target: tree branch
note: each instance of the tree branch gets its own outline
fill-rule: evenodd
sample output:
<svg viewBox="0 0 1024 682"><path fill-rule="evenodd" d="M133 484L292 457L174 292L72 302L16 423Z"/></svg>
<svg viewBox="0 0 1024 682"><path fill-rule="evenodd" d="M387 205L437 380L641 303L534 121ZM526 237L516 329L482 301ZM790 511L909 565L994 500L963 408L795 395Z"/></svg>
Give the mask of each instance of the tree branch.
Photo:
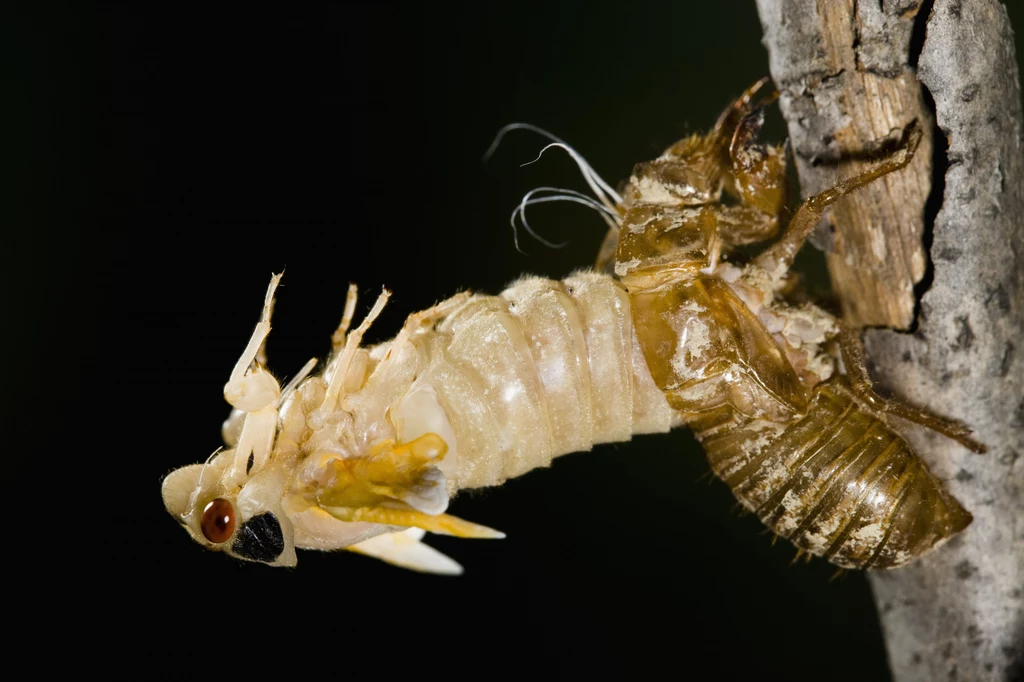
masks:
<svg viewBox="0 0 1024 682"><path fill-rule="evenodd" d="M917 2L884 2L895 7L884 13L880 2L785 0L759 0L772 75L781 93L780 106L787 121L804 196L832 187L838 179L864 169L916 117L928 133L908 171L886 177L835 205L812 241L825 250L833 287L842 301L845 319L856 326L881 325L904 329L912 324L915 305L914 287L927 272L923 246L924 210L931 186L932 129L934 125L911 66L909 55Z"/></svg>
<svg viewBox="0 0 1024 682"><path fill-rule="evenodd" d="M910 567L871 575L895 680L1024 680L1024 414L1024 376L1021 334L1024 329L1024 176L1020 90L1011 27L1004 7L996 0L936 0L922 8L916 0L859 1L757 0L771 65L795 151L805 196L853 172L858 163L836 160L876 145L889 129L919 115L928 126L927 94L934 100L935 116L945 139L935 154L935 200L942 203L932 226L925 224L930 171L924 164L833 210L834 251L827 257L834 284L849 322L906 328L915 309L911 285L921 280L928 260L920 242L930 236L931 281L926 277L914 334L873 330L865 338L879 383L906 399L967 422L990 448L988 455L973 455L940 436L907 428L908 440L976 518L966 532ZM911 46L923 37L916 78Z"/></svg>

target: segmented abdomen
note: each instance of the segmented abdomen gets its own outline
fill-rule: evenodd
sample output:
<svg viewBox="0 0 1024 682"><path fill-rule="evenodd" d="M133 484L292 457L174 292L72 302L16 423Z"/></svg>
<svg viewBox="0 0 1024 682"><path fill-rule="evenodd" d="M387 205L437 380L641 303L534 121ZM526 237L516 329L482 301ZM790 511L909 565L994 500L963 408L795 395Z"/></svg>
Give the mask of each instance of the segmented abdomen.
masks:
<svg viewBox="0 0 1024 682"><path fill-rule="evenodd" d="M417 424L400 430L399 439L408 440L427 430L441 431L422 417L436 398L441 406L454 436L442 469L457 488L490 486L548 464L558 455L590 449L594 444L628 440L636 433L664 432L682 422L653 381L634 335L627 291L609 276L583 272L561 282L533 277L520 280L497 296L472 296L415 343L426 351L427 364L394 412L399 416L416 413Z"/></svg>
<svg viewBox="0 0 1024 682"><path fill-rule="evenodd" d="M973 518L945 489L901 436L859 404L838 378L818 387L806 415L784 424L760 421L737 413L727 404L694 417L689 423L704 446L713 471L728 484L740 502L758 515L766 525L804 550L847 568L891 568L908 562L964 529Z"/></svg>

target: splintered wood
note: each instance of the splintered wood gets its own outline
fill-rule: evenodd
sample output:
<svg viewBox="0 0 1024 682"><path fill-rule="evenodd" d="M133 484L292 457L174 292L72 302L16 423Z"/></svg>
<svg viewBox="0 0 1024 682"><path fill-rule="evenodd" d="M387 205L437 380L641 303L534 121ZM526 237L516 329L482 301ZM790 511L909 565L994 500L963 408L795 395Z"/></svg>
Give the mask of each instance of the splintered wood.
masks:
<svg viewBox="0 0 1024 682"><path fill-rule="evenodd" d="M926 276L927 260L922 242L925 226L925 207L931 192L933 124L909 60L912 30L919 3L903 1L898 16L884 13L879 3L828 0L815 3L796 0L758 2L769 50L772 75L781 93L780 105L788 125L804 198L862 171L899 142L899 134L915 118L926 132L918 154L905 173L893 174L836 203L819 226L813 242L825 251L833 288L841 302L845 321L855 326L885 326L904 330L912 325L915 311L914 286Z"/></svg>

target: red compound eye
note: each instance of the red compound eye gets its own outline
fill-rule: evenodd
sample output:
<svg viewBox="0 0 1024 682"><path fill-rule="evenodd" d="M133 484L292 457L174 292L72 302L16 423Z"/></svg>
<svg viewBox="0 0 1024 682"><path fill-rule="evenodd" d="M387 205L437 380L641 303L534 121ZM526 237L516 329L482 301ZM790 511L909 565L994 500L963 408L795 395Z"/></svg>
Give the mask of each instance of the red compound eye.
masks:
<svg viewBox="0 0 1024 682"><path fill-rule="evenodd" d="M230 538L235 528L235 514L232 504L227 500L220 497L209 502L204 509L201 524L202 534L212 543L222 543Z"/></svg>

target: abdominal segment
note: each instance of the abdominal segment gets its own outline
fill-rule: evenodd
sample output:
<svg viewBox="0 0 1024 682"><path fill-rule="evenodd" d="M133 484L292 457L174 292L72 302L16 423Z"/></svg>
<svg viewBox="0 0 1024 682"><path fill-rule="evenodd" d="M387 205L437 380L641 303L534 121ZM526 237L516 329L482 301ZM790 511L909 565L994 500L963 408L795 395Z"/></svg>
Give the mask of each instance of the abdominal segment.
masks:
<svg viewBox="0 0 1024 682"><path fill-rule="evenodd" d="M474 296L413 342L424 349L428 364L405 395L417 401L419 418L401 423L399 438L403 441L419 435L416 424L443 421L451 426L453 456L442 464L452 489L495 485L537 467L544 467L561 454L588 450L598 443L629 440L635 433L664 432L681 422L651 378L635 339L626 289L606 275L583 273L560 281L525 277L498 296ZM442 418L424 420L422 406L429 403ZM414 412L401 402L394 409L399 417Z"/></svg>
<svg viewBox="0 0 1024 682"><path fill-rule="evenodd" d="M690 423L706 450L713 471L730 486L738 500L778 534L791 540L798 547L847 568L893 568L916 558L967 527L972 516L950 495L898 433L858 403L840 378L819 386L806 414L782 425L743 416L727 405L694 417Z"/></svg>

